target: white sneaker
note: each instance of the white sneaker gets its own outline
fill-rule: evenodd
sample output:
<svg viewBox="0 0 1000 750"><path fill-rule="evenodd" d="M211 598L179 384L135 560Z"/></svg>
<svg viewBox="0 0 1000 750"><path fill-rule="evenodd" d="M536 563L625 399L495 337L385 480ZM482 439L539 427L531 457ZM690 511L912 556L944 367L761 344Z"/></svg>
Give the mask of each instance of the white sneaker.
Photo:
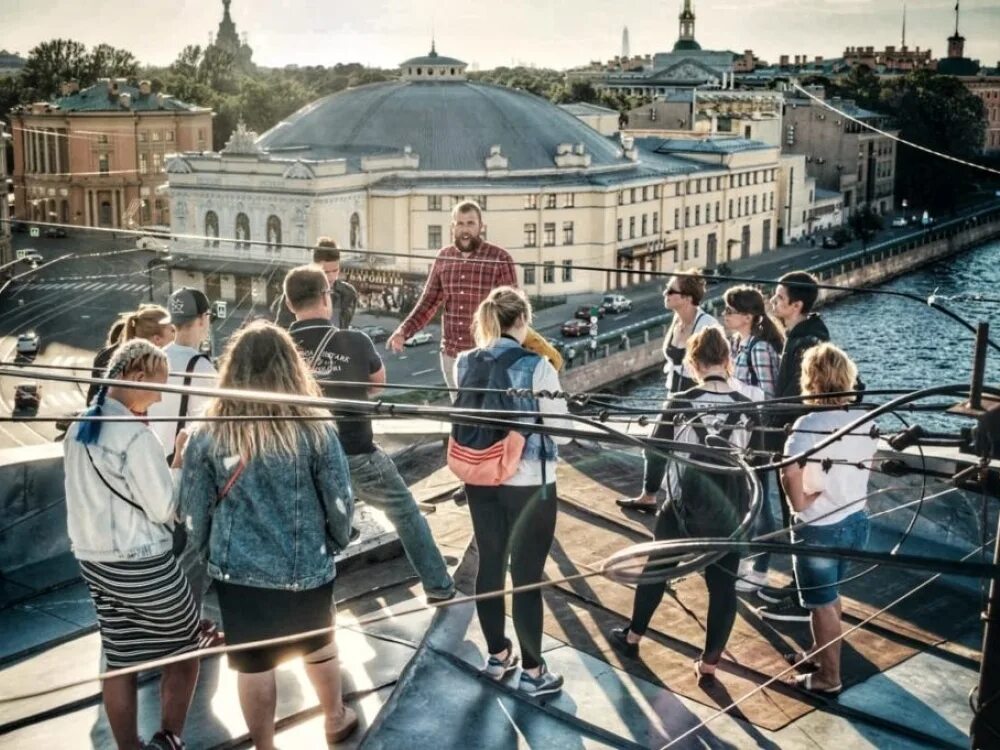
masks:
<svg viewBox="0 0 1000 750"><path fill-rule="evenodd" d="M739 578L736 583L736 591L743 593L751 593L756 591L766 584L768 575L766 571L762 572L754 571L752 560L745 560L741 562L738 573Z"/></svg>

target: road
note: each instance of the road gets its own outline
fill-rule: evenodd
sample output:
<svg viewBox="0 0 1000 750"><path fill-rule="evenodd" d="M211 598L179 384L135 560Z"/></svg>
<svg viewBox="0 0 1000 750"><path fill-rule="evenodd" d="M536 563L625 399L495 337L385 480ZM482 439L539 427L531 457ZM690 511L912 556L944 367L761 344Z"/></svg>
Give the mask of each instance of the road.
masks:
<svg viewBox="0 0 1000 750"><path fill-rule="evenodd" d="M39 364L74 366L89 364L95 351L102 345L109 326L120 312L132 309L150 297L147 265L155 254L143 251L96 259L92 254L132 248L135 241L99 233L76 232L64 239L33 239L21 234L14 237L14 248L34 248L48 261L70 252L83 255L40 270L23 283L16 282L0 295L0 356L5 363L14 362L16 335L33 329L40 336L41 348L34 361ZM731 262L732 274L774 279L794 269L859 251L860 243L856 241L833 251L804 243L787 245L766 254ZM393 355L379 345L390 383L404 383L414 387L444 384L439 365L440 326L428 326L434 341ZM625 290L634 303L632 312L609 316L600 321L600 333L606 334L663 313L662 289L665 278ZM580 305L597 303L600 294L570 296L566 303L536 312L535 327L545 336L558 341L586 343L587 338L565 338L559 329ZM83 407L83 390L73 383L44 382L41 415L63 415ZM35 444L49 440L57 433L53 423L0 423L0 447ZM216 325L215 353L221 352L225 339L249 317L266 311L230 305L230 319ZM0 378L0 416L11 415L15 383L31 378L27 372L24 378ZM399 320L360 313L355 317L354 326L381 325L391 331ZM167 278L162 271L152 271L153 298L162 304L167 299ZM919 234L922 230L906 227L883 230L869 245L908 234ZM721 293L721 287L712 287L709 296ZM26 264L18 264L16 272L28 271Z"/></svg>

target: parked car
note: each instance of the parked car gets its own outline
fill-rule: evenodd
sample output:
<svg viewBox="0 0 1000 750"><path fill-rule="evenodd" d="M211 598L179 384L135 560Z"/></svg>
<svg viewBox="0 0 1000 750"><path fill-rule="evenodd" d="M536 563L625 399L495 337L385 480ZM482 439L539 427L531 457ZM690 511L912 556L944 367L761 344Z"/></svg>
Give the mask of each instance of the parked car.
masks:
<svg viewBox="0 0 1000 750"><path fill-rule="evenodd" d="M591 325L589 321L574 318L565 322L561 327L561 331L564 336L576 337L591 334Z"/></svg>
<svg viewBox="0 0 1000 750"><path fill-rule="evenodd" d="M32 382L23 382L15 385L14 402L14 408L17 410L37 410L40 405L41 395L41 387L38 383Z"/></svg>
<svg viewBox="0 0 1000 750"><path fill-rule="evenodd" d="M359 330L367 335L373 342L377 343L382 342L387 340L389 336L389 332L383 327L375 325L373 326L365 326L359 329Z"/></svg>
<svg viewBox="0 0 1000 750"><path fill-rule="evenodd" d="M632 301L623 295L619 294L608 294L603 297L600 308L605 312L610 313L618 313L632 311Z"/></svg>
<svg viewBox="0 0 1000 750"><path fill-rule="evenodd" d="M19 249L17 252L17 259L24 262L31 263L41 263L45 260L42 255L33 249Z"/></svg>
<svg viewBox="0 0 1000 750"><path fill-rule="evenodd" d="M588 321L594 314L596 309L596 315L599 319L604 317L605 313L604 309L598 304L593 305L583 305L577 308L574 314L575 318Z"/></svg>
<svg viewBox="0 0 1000 750"><path fill-rule="evenodd" d="M419 332L404 341L404 346L408 347L412 347L432 342L434 337L430 333L424 332Z"/></svg>
<svg viewBox="0 0 1000 750"><path fill-rule="evenodd" d="M16 350L18 354L37 354L39 346L39 338L37 334L33 332L27 332L19 335L17 339Z"/></svg>
<svg viewBox="0 0 1000 750"><path fill-rule="evenodd" d="M169 248L167 244L161 240L153 236L141 236L136 241L136 249L141 250L146 250L160 252L167 251Z"/></svg>
<svg viewBox="0 0 1000 750"><path fill-rule="evenodd" d="M63 238L67 237L66 230L61 227L47 227L43 233L46 238Z"/></svg>
<svg viewBox="0 0 1000 750"><path fill-rule="evenodd" d="M908 222L906 218L901 216L893 219L891 223L891 227L903 227L908 226Z"/></svg>
<svg viewBox="0 0 1000 750"><path fill-rule="evenodd" d="M835 249L843 246L839 239L831 235L823 236L822 247L829 249Z"/></svg>
<svg viewBox="0 0 1000 750"><path fill-rule="evenodd" d="M26 222L15 220L11 220L11 231L15 233L23 233L27 232L29 228Z"/></svg>

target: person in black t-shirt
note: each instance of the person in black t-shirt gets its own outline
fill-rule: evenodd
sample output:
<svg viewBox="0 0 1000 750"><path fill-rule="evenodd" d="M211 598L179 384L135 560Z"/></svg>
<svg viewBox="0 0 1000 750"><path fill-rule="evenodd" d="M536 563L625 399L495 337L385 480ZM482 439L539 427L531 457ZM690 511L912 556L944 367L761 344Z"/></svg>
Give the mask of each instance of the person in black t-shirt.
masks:
<svg viewBox="0 0 1000 750"><path fill-rule="evenodd" d="M314 266L301 266L290 271L284 281L284 300L296 318L288 330L318 379L325 382L322 389L327 397L365 401L385 383L384 366L369 337L361 331L336 329L330 322L332 307L330 286L322 270ZM389 456L374 443L370 417L360 415L338 415L334 411L337 427L350 469L352 485L357 498L383 511L395 528L408 558L421 579L427 598L433 601L447 600L455 595L455 586L426 521L419 511L413 496ZM344 385L333 384L328 381L341 381Z"/></svg>
<svg viewBox="0 0 1000 750"><path fill-rule="evenodd" d="M357 306L358 294L355 288L348 282L339 278L341 268L340 253L335 241L327 237L320 237L312 253L313 264L324 272L329 283L332 292L331 321L340 328L347 330L350 326ZM280 295L271 306L275 324L287 329L294 320L294 315L285 301L285 295Z"/></svg>

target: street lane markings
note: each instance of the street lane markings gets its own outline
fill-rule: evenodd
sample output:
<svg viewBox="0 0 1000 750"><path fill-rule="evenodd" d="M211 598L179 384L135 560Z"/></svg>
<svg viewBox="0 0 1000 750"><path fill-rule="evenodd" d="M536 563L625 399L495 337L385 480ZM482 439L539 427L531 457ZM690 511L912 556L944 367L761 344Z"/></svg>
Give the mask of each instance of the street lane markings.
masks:
<svg viewBox="0 0 1000 750"><path fill-rule="evenodd" d="M414 377L434 372L438 370L438 368L432 368L427 369L423 370L412 373Z"/></svg>

